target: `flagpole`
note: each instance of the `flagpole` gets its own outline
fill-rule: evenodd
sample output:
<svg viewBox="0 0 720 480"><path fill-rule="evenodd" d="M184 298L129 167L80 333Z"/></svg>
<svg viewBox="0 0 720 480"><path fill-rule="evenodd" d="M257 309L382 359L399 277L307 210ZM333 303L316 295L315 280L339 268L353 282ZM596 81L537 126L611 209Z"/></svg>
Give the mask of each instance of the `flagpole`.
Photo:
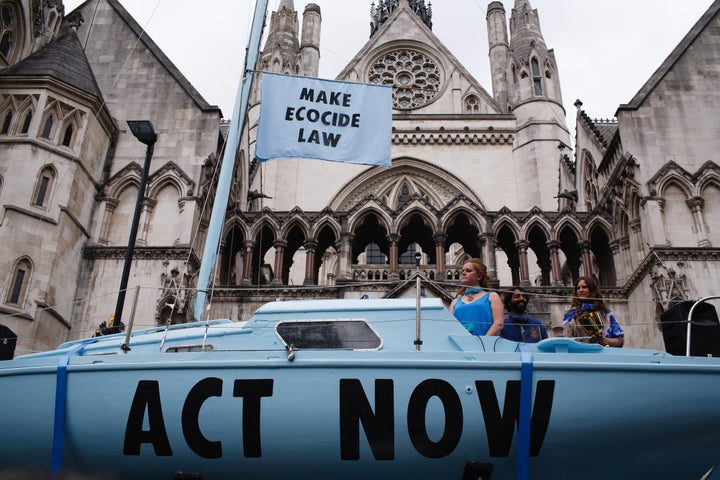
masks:
<svg viewBox="0 0 720 480"><path fill-rule="evenodd" d="M257 0L247 50L243 74L238 89L229 134L222 161L220 174L209 226L198 277L197 292L194 304L194 318L202 321L210 280L210 276L216 260L218 246L226 213L226 209L240 134L246 118L250 92L254 76L254 70L257 63L267 7L268 0Z"/></svg>

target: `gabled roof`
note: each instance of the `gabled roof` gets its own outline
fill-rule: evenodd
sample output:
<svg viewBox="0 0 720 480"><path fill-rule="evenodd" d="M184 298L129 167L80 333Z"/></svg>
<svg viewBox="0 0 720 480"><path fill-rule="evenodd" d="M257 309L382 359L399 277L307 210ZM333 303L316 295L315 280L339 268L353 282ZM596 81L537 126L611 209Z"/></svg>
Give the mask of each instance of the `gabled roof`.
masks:
<svg viewBox="0 0 720 480"><path fill-rule="evenodd" d="M41 77L49 76L90 94L102 101L102 94L97 84L92 70L83 51L82 46L75 32L70 32L50 42L43 48L14 65L0 72L0 77L15 76Z"/></svg>
<svg viewBox="0 0 720 480"><path fill-rule="evenodd" d="M382 45L393 45L398 46L404 43L429 45L434 48L440 56L442 56L451 68L448 74L449 78L453 70L457 72L467 80L477 91L484 101L497 113L502 113L494 99L452 53L423 21L421 17L411 10L407 2L400 2L398 7L390 13L388 19L383 22L369 40L337 76L337 80L354 80L349 76L358 65L363 63L371 52ZM394 31L400 32L399 36L392 35ZM362 79L358 81L366 81Z"/></svg>
<svg viewBox="0 0 720 480"><path fill-rule="evenodd" d="M657 86L660 82L673 67L682 57L686 51L696 40L705 29L713 20L720 10L720 0L715 0L713 3L703 15L649 79L628 104L623 104L619 106L618 110L630 110L639 108L648 96Z"/></svg>
<svg viewBox="0 0 720 480"><path fill-rule="evenodd" d="M211 106L164 53L120 3L118 0L107 0L107 1L133 32L137 35L139 39L151 52L192 99L201 110L220 110L218 106ZM91 0L89 0L78 8L85 6Z"/></svg>

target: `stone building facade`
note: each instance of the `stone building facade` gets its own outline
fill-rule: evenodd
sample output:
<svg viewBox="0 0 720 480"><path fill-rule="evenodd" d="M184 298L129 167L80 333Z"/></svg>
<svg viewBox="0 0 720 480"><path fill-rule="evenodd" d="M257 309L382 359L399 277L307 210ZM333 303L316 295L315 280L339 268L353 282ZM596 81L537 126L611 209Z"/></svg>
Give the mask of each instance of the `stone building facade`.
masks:
<svg viewBox="0 0 720 480"><path fill-rule="evenodd" d="M422 278L423 294L450 301L457 290L460 269L465 259L479 256L488 265L495 289L522 284L535 294L531 309L551 327L558 327L578 275L595 275L627 333L627 346L665 348L658 316L677 302L720 291L720 181L717 164L720 54L717 49L720 0L711 7L632 100L610 120L593 120L578 100L574 143L566 122L555 52L544 43L539 12L526 0L489 3L486 16L492 84L488 92L432 32L432 5L424 0L383 0L370 6L370 37L336 79L391 85L393 89L392 168L386 169L310 160L287 159L260 163L253 158L259 111L259 90L255 84L242 134L210 298L209 316L245 320L263 302L288 298L399 297L414 295L415 275ZM142 211L123 321L133 315L136 327L188 321L214 181L227 127L218 108L208 105L116 0L91 0L66 16L60 1L46 3L41 17L33 1L1 0L0 10L12 13L17 23L3 24L0 39L0 179L2 264L0 322L18 333L21 352L48 349L67 339L87 337L113 312L142 168L143 147L128 131L126 120L151 119L158 135ZM320 59L321 6L309 3L299 15L292 0L284 0L267 18L267 36L256 69L278 73L317 77ZM38 30L36 18L49 22ZM17 35L4 44L3 35Z"/></svg>

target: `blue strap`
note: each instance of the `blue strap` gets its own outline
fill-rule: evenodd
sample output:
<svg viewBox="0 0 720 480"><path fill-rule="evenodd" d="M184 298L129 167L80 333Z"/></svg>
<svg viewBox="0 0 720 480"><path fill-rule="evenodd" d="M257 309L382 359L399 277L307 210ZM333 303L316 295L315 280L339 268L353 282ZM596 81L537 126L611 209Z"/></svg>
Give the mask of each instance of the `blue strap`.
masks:
<svg viewBox="0 0 720 480"><path fill-rule="evenodd" d="M79 352L89 344L95 342L95 339L79 344L60 358L58 362L56 381L55 408L54 417L53 447L52 456L52 474L55 475L59 474L62 466L63 448L63 442L65 418L67 385L67 366L71 357Z"/></svg>
<svg viewBox="0 0 720 480"><path fill-rule="evenodd" d="M532 386L533 363L532 353L526 349L524 344L521 348L521 357L522 361L521 370L519 423L518 428L519 432L516 480L527 480L529 476L530 438L531 426Z"/></svg>

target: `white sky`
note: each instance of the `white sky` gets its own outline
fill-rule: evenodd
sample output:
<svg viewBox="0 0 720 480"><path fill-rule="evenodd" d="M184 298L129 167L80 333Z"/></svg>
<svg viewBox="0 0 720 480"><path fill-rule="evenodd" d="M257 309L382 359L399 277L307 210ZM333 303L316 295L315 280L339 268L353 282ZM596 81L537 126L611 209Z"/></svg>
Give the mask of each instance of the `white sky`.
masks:
<svg viewBox="0 0 720 480"><path fill-rule="evenodd" d="M575 99L581 99L585 110L593 118L611 118L620 104L628 103L711 4L709 0L530 0L532 7L538 10L546 45L555 51L569 127L574 129ZM122 4L210 104L219 105L227 119L231 116L245 53L255 1L251 0L209 0L199 3L195 0L119 0ZM486 11L489 0L434 0L432 4L434 33L463 64L492 96L488 61ZM333 79L364 45L369 36L369 12L371 0L293 0L300 16L308 2L320 5L322 16L320 77ZM82 0L65 0L66 14L81 4ZM515 0L503 0L508 18ZM281 0L269 0L269 10L276 10Z"/></svg>

